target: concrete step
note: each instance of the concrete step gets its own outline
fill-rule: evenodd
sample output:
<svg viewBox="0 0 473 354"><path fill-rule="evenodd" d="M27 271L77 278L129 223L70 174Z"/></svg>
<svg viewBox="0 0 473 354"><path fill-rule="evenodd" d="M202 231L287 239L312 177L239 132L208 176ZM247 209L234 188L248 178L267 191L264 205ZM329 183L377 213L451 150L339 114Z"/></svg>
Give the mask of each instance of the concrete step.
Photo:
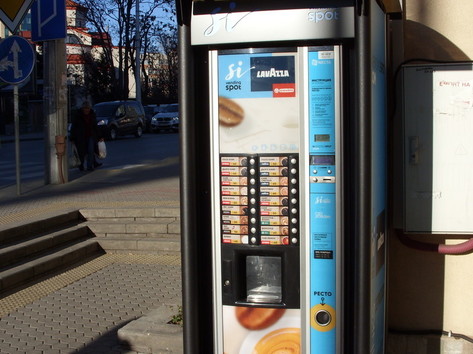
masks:
<svg viewBox="0 0 473 354"><path fill-rule="evenodd" d="M167 323L178 313L178 305L175 304L171 305L164 305L154 310L147 315L142 317L127 324L118 330L117 336L123 347L139 353L183 353L183 328L179 325Z"/></svg>
<svg viewBox="0 0 473 354"><path fill-rule="evenodd" d="M92 233L96 236L96 240L106 252L117 253L144 253L179 254L180 250L180 210L177 208L126 208L122 209L86 209L80 210L82 216L87 220L86 223Z"/></svg>
<svg viewBox="0 0 473 354"><path fill-rule="evenodd" d="M96 241L92 239L93 235L85 223L85 220L78 211L72 211L24 224L21 224L3 228L0 232L0 295L33 282L49 273L59 271L66 267L83 260L96 254L100 254L104 252Z"/></svg>
<svg viewBox="0 0 473 354"><path fill-rule="evenodd" d="M51 272L59 270L78 262L102 253L104 253L95 239L86 239L79 242L64 244L53 249L49 249L47 253L42 254L38 257L20 263L5 269L0 272L0 294L4 292L29 283Z"/></svg>
<svg viewBox="0 0 473 354"><path fill-rule="evenodd" d="M89 229L83 225L74 225L70 227L49 233L42 234L36 237L29 238L23 241L10 244L4 247L0 248L0 269L24 262L26 260L30 259L36 255L43 253L64 243L66 243L81 239L89 238L90 234Z"/></svg>
<svg viewBox="0 0 473 354"><path fill-rule="evenodd" d="M99 209L101 208L91 209L83 209L79 210L80 214L85 218L90 221L97 220L104 220L107 218L133 218L137 219L146 218L172 217L176 218L180 218L180 208L167 208L159 207L157 208L122 208L118 209L110 208Z"/></svg>
<svg viewBox="0 0 473 354"><path fill-rule="evenodd" d="M178 220L167 218L161 218L152 221L132 220L120 219L111 221L105 220L88 221L87 224L91 231L97 236L105 235L128 234L147 234L151 235L168 234L180 235L180 221Z"/></svg>
<svg viewBox="0 0 473 354"><path fill-rule="evenodd" d="M148 236L144 237L140 236L131 237L129 234L125 236L118 236L96 237L95 239L103 250L108 253L127 253L144 254L148 253L159 254L180 255L180 238L173 238L157 236Z"/></svg>
<svg viewBox="0 0 473 354"><path fill-rule="evenodd" d="M76 224L85 220L85 218L77 211L71 211L69 212L24 224L14 225L16 226L8 225L3 228L0 228L0 245L5 245L13 242L17 243L25 239L31 238L32 236L41 234L47 231L49 232L54 228L59 229L67 225Z"/></svg>

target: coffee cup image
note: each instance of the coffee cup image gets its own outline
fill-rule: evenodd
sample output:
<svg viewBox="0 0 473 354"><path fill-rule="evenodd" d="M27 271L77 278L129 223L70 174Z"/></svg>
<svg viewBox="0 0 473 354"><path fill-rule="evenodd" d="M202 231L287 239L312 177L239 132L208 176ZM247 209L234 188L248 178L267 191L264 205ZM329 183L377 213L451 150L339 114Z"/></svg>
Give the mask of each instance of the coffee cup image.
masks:
<svg viewBox="0 0 473 354"><path fill-rule="evenodd" d="M219 97L218 101L219 105L219 122L221 126L231 127L236 126L242 122L244 118L244 111L242 107L238 104L232 100L224 97Z"/></svg>
<svg viewBox="0 0 473 354"><path fill-rule="evenodd" d="M300 341L301 339L300 328L282 328L267 334L258 342L254 348L253 353L257 354L276 353L283 353L292 354L301 353Z"/></svg>
<svg viewBox="0 0 473 354"><path fill-rule="evenodd" d="M301 340L300 317L288 316L284 315L279 320L264 328L260 329L254 329L249 332L243 341L238 352L240 354L274 354L278 353L291 354L298 354L302 353Z"/></svg>

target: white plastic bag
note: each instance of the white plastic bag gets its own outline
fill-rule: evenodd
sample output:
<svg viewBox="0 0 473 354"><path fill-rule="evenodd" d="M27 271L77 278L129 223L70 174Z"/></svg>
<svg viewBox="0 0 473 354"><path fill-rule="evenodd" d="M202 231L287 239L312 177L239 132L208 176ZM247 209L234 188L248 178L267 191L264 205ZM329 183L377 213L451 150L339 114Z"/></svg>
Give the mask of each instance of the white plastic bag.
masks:
<svg viewBox="0 0 473 354"><path fill-rule="evenodd" d="M73 143L71 143L71 148L68 161L69 162L69 166L70 168L74 168L79 167L80 163L80 160L78 152L75 144Z"/></svg>
<svg viewBox="0 0 473 354"><path fill-rule="evenodd" d="M99 141L97 145L98 145L98 158L101 159L105 159L107 155L107 153L105 141L101 140L102 141Z"/></svg>

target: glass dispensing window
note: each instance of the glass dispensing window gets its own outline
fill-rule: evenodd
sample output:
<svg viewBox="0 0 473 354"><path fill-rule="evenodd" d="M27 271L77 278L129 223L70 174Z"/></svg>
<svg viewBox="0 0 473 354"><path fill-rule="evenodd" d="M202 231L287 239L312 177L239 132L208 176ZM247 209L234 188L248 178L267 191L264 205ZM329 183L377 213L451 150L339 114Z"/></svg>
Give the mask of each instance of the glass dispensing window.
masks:
<svg viewBox="0 0 473 354"><path fill-rule="evenodd" d="M246 273L247 295L247 302L256 303L282 303L281 272L281 257L263 256L246 256Z"/></svg>

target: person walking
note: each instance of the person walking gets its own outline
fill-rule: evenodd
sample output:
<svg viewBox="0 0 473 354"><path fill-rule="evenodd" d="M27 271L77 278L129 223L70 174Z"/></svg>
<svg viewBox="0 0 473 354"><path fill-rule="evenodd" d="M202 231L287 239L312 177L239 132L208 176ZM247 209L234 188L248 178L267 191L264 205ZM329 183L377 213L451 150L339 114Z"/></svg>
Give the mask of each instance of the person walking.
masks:
<svg viewBox="0 0 473 354"><path fill-rule="evenodd" d="M87 170L92 171L101 164L96 162L95 157L95 153L98 140L104 140L100 137L100 133L96 124L96 115L89 102L88 101L84 101L80 110L72 123L71 132L71 140L75 143L80 161L79 170L84 171L85 167L84 162L87 161Z"/></svg>

